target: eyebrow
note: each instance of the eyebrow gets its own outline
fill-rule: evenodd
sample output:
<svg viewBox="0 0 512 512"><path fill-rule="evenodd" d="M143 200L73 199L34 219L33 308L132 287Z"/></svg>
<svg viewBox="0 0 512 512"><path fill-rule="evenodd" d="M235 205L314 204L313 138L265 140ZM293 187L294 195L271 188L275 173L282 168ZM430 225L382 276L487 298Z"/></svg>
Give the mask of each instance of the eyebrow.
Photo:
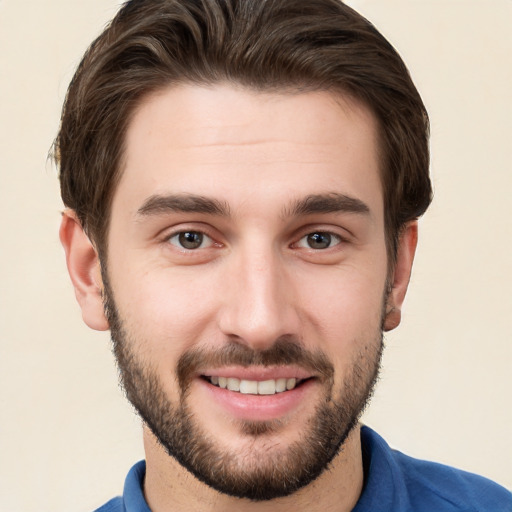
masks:
<svg viewBox="0 0 512 512"><path fill-rule="evenodd" d="M326 194L315 194L306 196L306 197L296 201L289 207L285 209L283 213L284 217L288 217L305 215L331 213L351 213L368 215L370 211L369 207L359 199L342 194L336 193L328 193Z"/></svg>
<svg viewBox="0 0 512 512"><path fill-rule="evenodd" d="M143 217L168 213L172 212L193 213L201 213L220 216L230 216L230 210L228 204L217 200L198 195L188 194L171 194L169 195L154 195L148 198L137 211L137 216Z"/></svg>
<svg viewBox="0 0 512 512"><path fill-rule="evenodd" d="M151 195L137 211L137 216L145 217L173 212L188 213L199 213L226 217L230 217L230 209L227 203L215 199L193 194L171 194L167 195ZM336 193L328 193L324 194L313 194L297 200L283 210L283 218L315 214L336 213L344 212L348 213L369 214L371 210L362 200L342 194Z"/></svg>

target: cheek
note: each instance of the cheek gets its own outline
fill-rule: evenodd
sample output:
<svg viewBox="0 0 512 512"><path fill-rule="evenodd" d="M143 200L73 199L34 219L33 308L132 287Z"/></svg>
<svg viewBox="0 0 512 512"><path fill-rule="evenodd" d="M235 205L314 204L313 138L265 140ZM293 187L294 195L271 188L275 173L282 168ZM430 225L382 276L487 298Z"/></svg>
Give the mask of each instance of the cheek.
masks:
<svg viewBox="0 0 512 512"><path fill-rule="evenodd" d="M120 274L112 285L115 291L115 298L119 313L132 343L136 344L136 350L140 357L151 363L159 373L172 373L168 370L175 368L178 358L187 350L196 345L198 340L206 337L206 332L210 327L214 309L214 287L208 284L207 279L193 279L190 273L177 272L170 269L145 269L142 271L131 270L129 279L122 279Z"/></svg>
<svg viewBox="0 0 512 512"><path fill-rule="evenodd" d="M375 312L381 313L386 280L383 273L366 273L354 268L344 268L342 269L334 269L321 276L317 273L302 277L303 283L298 287L306 292L303 297L303 303L308 304L319 316L330 317L335 322L357 323L358 319L373 317Z"/></svg>
<svg viewBox="0 0 512 512"><path fill-rule="evenodd" d="M347 354L357 351L360 344L368 341L372 341L380 336L382 311L385 288L385 278L382 273L364 272L354 268L337 269L321 277L317 275L312 279L304 276L301 288L308 291L301 300L302 306L301 316L307 319L306 323L317 332L304 337L320 337L324 345L323 349L330 353L333 358L345 358ZM307 325L303 324L307 330Z"/></svg>

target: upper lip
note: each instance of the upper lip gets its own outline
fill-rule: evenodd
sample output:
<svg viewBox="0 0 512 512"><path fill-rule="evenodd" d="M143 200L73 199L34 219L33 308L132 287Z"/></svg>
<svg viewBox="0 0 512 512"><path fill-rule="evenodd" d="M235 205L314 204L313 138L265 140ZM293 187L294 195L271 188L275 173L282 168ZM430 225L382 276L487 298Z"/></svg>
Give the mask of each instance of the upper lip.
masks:
<svg viewBox="0 0 512 512"><path fill-rule="evenodd" d="M295 378L298 380L304 380L315 376L310 372L302 368L293 366L254 366L250 367L230 366L219 368L208 368L200 371L198 375L209 377L216 376L216 377L237 378L241 380L259 381Z"/></svg>

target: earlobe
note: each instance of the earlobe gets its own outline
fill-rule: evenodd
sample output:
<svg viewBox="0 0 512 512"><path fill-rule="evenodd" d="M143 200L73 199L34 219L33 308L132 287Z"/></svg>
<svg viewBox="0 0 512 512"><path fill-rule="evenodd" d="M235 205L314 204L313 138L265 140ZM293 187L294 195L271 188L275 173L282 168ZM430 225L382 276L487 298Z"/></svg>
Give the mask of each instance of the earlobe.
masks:
<svg viewBox="0 0 512 512"><path fill-rule="evenodd" d="M407 223L400 236L397 252L396 262L391 279L389 294L387 298L386 308L383 329L389 331L395 328L400 324L401 318L401 310L407 290L411 273L418 237L418 228L417 221L412 221Z"/></svg>
<svg viewBox="0 0 512 512"><path fill-rule="evenodd" d="M65 251L68 271L75 290L75 295L82 311L82 318L89 327L96 330L109 330L109 325L104 312L102 293L103 286L101 276L100 263L97 252L82 227L74 212L67 209L63 214L59 233L60 239Z"/></svg>

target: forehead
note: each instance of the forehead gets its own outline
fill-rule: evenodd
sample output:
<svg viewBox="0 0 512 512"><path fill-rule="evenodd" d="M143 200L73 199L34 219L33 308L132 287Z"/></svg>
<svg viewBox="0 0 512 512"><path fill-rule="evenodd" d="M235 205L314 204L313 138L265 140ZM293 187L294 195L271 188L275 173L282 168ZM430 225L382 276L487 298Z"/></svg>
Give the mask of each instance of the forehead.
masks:
<svg viewBox="0 0 512 512"><path fill-rule="evenodd" d="M230 85L201 86L181 85L161 90L145 98L134 113L127 131L122 176L114 198L113 211L117 204L132 211L146 198L154 194L185 193L220 196L223 200L234 203L255 199L260 194L281 202L296 196L335 191L369 200L368 196L377 194L377 201L382 202L378 158L377 123L369 109L351 97L328 92L280 93L257 92Z"/></svg>

